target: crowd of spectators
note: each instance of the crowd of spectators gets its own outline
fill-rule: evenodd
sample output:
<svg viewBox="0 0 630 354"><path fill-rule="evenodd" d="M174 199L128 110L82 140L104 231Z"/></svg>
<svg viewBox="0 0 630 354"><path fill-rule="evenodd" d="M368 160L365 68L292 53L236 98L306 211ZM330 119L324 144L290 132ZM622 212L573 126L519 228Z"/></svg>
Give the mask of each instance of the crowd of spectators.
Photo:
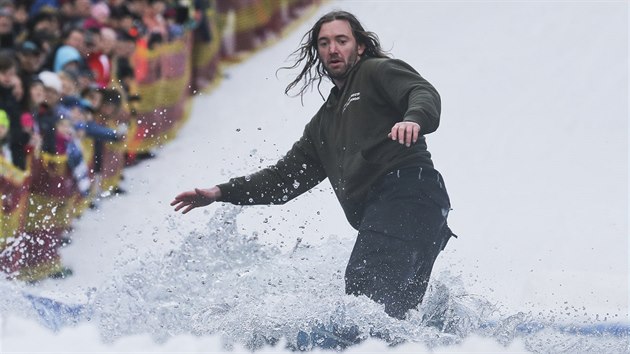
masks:
<svg viewBox="0 0 630 354"><path fill-rule="evenodd" d="M98 185L100 158L103 142L124 140L128 122L119 115L123 103L133 116L133 105L126 105L140 99L133 89L134 73L132 57L138 42L143 40L148 48L179 38L189 26L194 26L204 19L204 11L209 1L125 0L0 0L0 144L2 157L21 170L28 169L28 154L37 156L42 152L58 155L65 154L72 174L81 193L85 194ZM94 146L88 180L86 157L80 142L83 137L90 137Z"/></svg>

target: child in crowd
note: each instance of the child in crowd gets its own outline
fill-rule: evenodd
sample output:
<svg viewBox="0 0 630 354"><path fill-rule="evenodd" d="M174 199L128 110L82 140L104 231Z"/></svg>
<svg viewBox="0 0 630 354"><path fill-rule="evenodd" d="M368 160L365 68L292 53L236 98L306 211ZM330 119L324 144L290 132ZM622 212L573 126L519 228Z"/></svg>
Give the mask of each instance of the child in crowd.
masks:
<svg viewBox="0 0 630 354"><path fill-rule="evenodd" d="M34 152L35 156L39 156L42 145L42 140L40 127L38 122L39 118L40 108L46 99L44 84L38 77L34 77L27 83L28 89L24 100L20 121L23 131L30 136L29 142L27 146L27 152L32 151Z"/></svg>
<svg viewBox="0 0 630 354"><path fill-rule="evenodd" d="M83 153L79 139L79 135L76 131L70 119L65 117L60 117L55 124L55 136L56 154L67 154L68 161L68 165L78 189L82 196L89 195L91 185L88 167L84 159Z"/></svg>
<svg viewBox="0 0 630 354"><path fill-rule="evenodd" d="M75 48L71 46L65 45L59 48L55 55L53 70L58 73L63 70L71 70L78 71L81 67L83 60L81 55L79 51Z"/></svg>
<svg viewBox="0 0 630 354"><path fill-rule="evenodd" d="M42 81L44 88L44 102L39 105L38 113L36 116L36 121L39 126L42 139L42 151L53 154L56 153L55 132L55 128L56 122L59 116L58 108L58 104L61 97L62 87L62 81L56 73L49 71L44 71L39 74L38 78Z"/></svg>
<svg viewBox="0 0 630 354"><path fill-rule="evenodd" d="M119 114L121 107L121 101L120 92L114 89L105 89L99 90L99 94L92 94L93 100L102 102L93 110L95 115L94 120L103 126L108 127L109 130L114 133L115 139L103 139L95 140L95 156L94 165L95 181L99 181L97 195L106 196L111 193L120 194L125 192L118 186L114 186L112 190L103 192L100 190L102 178L103 161L102 158L105 151L105 142L124 141L128 129L126 122L119 119ZM113 130L111 127L115 127Z"/></svg>

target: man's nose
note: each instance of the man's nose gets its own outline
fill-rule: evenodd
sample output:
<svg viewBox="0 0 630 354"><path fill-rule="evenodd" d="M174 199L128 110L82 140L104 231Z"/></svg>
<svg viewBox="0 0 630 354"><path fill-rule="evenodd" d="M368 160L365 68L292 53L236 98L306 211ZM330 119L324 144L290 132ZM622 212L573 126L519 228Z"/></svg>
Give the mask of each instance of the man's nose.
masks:
<svg viewBox="0 0 630 354"><path fill-rule="evenodd" d="M338 53L338 49L337 45L334 42L329 45L329 53L334 54L334 53Z"/></svg>

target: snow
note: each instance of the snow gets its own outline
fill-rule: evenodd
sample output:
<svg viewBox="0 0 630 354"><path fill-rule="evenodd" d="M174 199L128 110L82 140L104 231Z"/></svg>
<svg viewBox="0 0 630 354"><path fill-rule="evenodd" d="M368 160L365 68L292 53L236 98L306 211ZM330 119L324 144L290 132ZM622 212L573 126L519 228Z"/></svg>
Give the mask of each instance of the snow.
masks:
<svg viewBox="0 0 630 354"><path fill-rule="evenodd" d="M17 289L71 303L100 302L100 323L85 322L53 332L41 326L23 305L6 305L14 298L4 291L0 333L0 352L197 352L248 351L246 347L211 332L212 323L186 323L185 308L157 310L153 307L169 305L158 291L173 286L198 296L189 307L234 330L239 319L265 322L280 314L303 313L333 310L340 303L346 309L384 321L367 302L335 294L333 304L313 304L310 300L327 299L323 291L342 292L334 271L343 269L356 233L345 220L327 182L284 206L245 207L237 214L234 234L255 243L224 240L228 250L239 244L249 250L243 254L214 252L213 245L222 245L210 237L224 219L216 217L230 208L219 204L181 216L173 212L168 202L180 191L222 183L231 176L247 174L276 161L301 134L304 125L323 102L317 92L308 93L302 106L300 99L281 94L295 72L278 71L315 19L329 10L341 8L355 13L367 29L378 34L384 47L413 66L438 89L443 99L442 126L426 138L436 166L444 175L454 208L448 222L458 236L437 259L432 282L456 289L455 278L467 294L479 296L505 317L520 312L565 323L604 321L629 323L628 219L628 6L626 1L500 1L339 1L326 3L290 35L238 65L227 67L219 89L195 97L191 117L176 139L157 151L158 157L125 171L125 186L131 193L107 200L76 222L71 245L62 250L63 262L74 270L74 276ZM572 350L560 345L540 348L533 339L519 338L502 342L498 336L488 338L472 333L460 341L439 343L418 341L391 348L373 339L347 352L511 352ZM212 300L203 298L204 291L217 298L233 290L260 296L262 303L228 302L244 307L222 316L202 311ZM216 288L195 286L190 278L213 269L227 282ZM260 278L269 276L269 284L277 280L275 272L291 273L280 290L296 286L292 295L278 294ZM118 290L130 292L125 281L143 279L144 303ZM195 267L186 270L168 267L185 264L174 258L188 256ZM171 316L170 329L160 330L157 315ZM300 274L309 274L317 280L300 282ZM294 308L281 313L282 302ZM629 352L629 347L613 346L618 351ZM281 346L261 350L283 352ZM128 326L115 329L106 325ZM326 96L329 85L321 89Z"/></svg>

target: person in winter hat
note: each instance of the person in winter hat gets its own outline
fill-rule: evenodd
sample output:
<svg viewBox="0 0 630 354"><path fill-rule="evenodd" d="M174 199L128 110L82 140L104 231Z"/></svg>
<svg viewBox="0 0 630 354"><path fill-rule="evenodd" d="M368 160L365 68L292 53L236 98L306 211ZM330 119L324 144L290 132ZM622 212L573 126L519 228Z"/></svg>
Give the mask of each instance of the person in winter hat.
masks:
<svg viewBox="0 0 630 354"><path fill-rule="evenodd" d="M42 137L42 151L49 153L56 153L56 146L55 127L60 115L59 108L59 102L62 92L62 81L56 73L49 71L43 71L38 76L44 85L45 97L44 101L39 106L37 117L37 121L40 128L40 133Z"/></svg>
<svg viewBox="0 0 630 354"><path fill-rule="evenodd" d="M83 60L82 56L78 50L72 46L64 45L58 49L55 55L54 64L54 72L58 72L69 69L78 71Z"/></svg>

